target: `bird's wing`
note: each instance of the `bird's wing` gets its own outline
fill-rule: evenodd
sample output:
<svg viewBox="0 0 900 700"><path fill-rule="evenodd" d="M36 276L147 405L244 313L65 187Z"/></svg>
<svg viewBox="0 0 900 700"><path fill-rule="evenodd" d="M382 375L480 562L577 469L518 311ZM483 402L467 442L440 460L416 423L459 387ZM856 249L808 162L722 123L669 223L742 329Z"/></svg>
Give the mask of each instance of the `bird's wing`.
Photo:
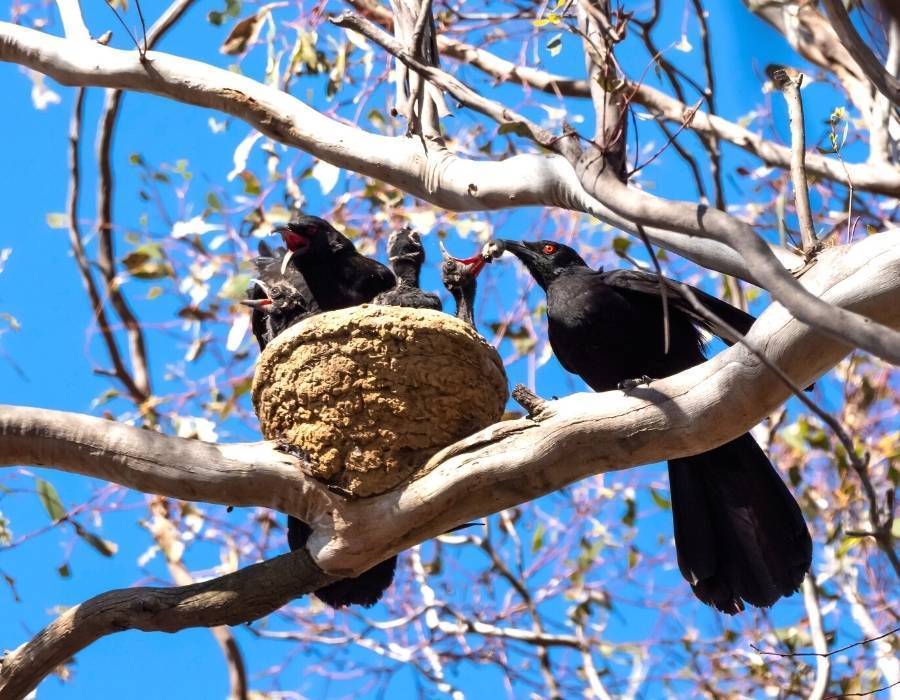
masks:
<svg viewBox="0 0 900 700"><path fill-rule="evenodd" d="M756 319L751 315L718 298L689 285L685 285L690 289L701 304L716 316L742 334L746 334ZM661 292L659 279L656 274L633 270L615 270L603 273L603 281L610 286L659 297ZM732 344L727 332L721 325L709 319L696 310L680 289L681 284L669 279L666 291L669 304L690 318L695 325L718 336L728 344Z"/></svg>

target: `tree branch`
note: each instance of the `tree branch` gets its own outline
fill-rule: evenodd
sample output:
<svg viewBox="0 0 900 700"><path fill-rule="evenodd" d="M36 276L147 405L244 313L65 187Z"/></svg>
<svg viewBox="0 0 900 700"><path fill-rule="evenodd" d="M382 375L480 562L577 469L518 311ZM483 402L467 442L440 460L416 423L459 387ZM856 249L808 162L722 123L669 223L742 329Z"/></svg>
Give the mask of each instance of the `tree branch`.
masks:
<svg viewBox="0 0 900 700"><path fill-rule="evenodd" d="M387 557L469 521L546 494L590 475L704 451L744 433L789 396L789 390L752 352L738 344L704 364L626 395L618 392L580 394L546 403L538 417L496 424L438 453L401 490L348 503L303 473L299 463L266 443L215 445L166 436L91 417L35 409L7 407L0 409L0 464L37 464L98 477L152 493L190 500L276 508L315 525L308 546L321 569L338 576L355 575ZM825 250L821 262L803 276L804 284L827 303L846 306L894 328L900 327L900 230L870 236L852 246ZM836 364L849 350L845 344L828 339L792 317L782 306L773 304L759 319L747 337L798 385L805 386Z"/></svg>
<svg viewBox="0 0 900 700"><path fill-rule="evenodd" d="M849 97L863 115L869 115L872 104L871 88L862 70L844 46L835 32L830 21L817 10L813 2L772 2L768 0L742 0L749 10L760 17L783 35L786 41L800 56L826 71L833 73L842 84Z"/></svg>
<svg viewBox="0 0 900 700"><path fill-rule="evenodd" d="M806 289L780 265L769 247L755 232L753 227L722 211L691 203L664 199L621 183L586 153L586 158L575 164L585 187L620 215L638 224L644 223L717 239L736 249L754 270L765 289L797 318L839 341L848 342L895 364L900 364L900 332L878 324L872 319L825 303Z"/></svg>
<svg viewBox="0 0 900 700"><path fill-rule="evenodd" d="M823 0L823 4L834 29L840 40L874 87L896 107L900 108L900 80L887 72L857 32L841 0Z"/></svg>
<svg viewBox="0 0 900 700"><path fill-rule="evenodd" d="M806 152L806 143L803 104L800 91L803 80L803 74L781 67L773 67L768 71L770 78L783 95L788 107L791 136L791 165L790 170L794 190L795 206L800 229L802 250L806 256L811 256L816 252L818 245L812 219L805 162Z"/></svg>
<svg viewBox="0 0 900 700"><path fill-rule="evenodd" d="M305 550L301 549L212 580L173 588L137 587L106 592L68 610L27 643L0 659L0 700L18 700L32 691L43 678L76 653L104 636L127 630L174 632L191 627L208 627L246 623L272 613L289 602L334 580L319 569Z"/></svg>
<svg viewBox="0 0 900 700"><path fill-rule="evenodd" d="M816 664L816 673L814 685L806 700L823 700L830 683L831 664L828 651L828 647L822 623L822 616L815 579L811 574L807 574L804 578L802 585L804 604L807 614L813 647L817 655Z"/></svg>
<svg viewBox="0 0 900 700"><path fill-rule="evenodd" d="M391 184L432 204L456 211L488 210L531 205L555 206L588 213L624 231L636 232L635 224L611 210L585 191L568 161L555 155L520 155L500 161L475 161L461 158L434 143L424 153L419 139L376 135L328 118L290 95L237 74L202 63L152 51L143 62L135 51L126 52L94 43L77 44L16 25L0 22L0 60L15 62L44 73L67 85L98 86L154 93L189 104L216 109L238 117L279 142L302 149L330 163ZM754 272L729 246L649 225L645 229L654 244L684 256L702 266L754 282ZM801 267L802 259L783 248L773 247L773 251L787 267Z"/></svg>
<svg viewBox="0 0 900 700"><path fill-rule="evenodd" d="M79 1L77 0L57 0L56 4L62 21L65 35L68 39L76 41L90 41L91 37L83 18Z"/></svg>
<svg viewBox="0 0 900 700"><path fill-rule="evenodd" d="M119 90L107 90L99 122L97 141L97 158L99 174L97 193L98 266L104 282L105 293L125 328L128 340L132 371L132 383L139 390L140 404L151 396L150 370L143 331L126 298L117 279L114 242L112 209L114 186L111 163L112 140L123 93ZM145 49L151 49L189 8L194 0L175 0L145 35Z"/></svg>
<svg viewBox="0 0 900 700"><path fill-rule="evenodd" d="M700 136L727 141L761 159L765 164L788 169L791 161L791 150L720 116L699 110L649 85L627 80L620 89L636 104L642 105L652 113L677 124L683 124L689 114L693 114L689 128ZM444 55L476 67L498 80L524 85L558 96L590 97L590 87L587 80L569 78L525 66L519 66L488 51L442 35L437 41ZM839 162L817 153L808 153L806 157L807 169L812 175L847 185L851 181L858 190L900 197L900 170L882 162L877 164L861 163L846 164L846 174Z"/></svg>

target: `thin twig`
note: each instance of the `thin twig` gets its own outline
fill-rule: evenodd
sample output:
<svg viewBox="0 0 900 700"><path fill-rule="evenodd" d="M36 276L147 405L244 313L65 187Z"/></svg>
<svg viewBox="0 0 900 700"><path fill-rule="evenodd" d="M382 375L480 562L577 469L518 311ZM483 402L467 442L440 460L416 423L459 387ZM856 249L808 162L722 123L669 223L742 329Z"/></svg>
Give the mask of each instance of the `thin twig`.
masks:
<svg viewBox="0 0 900 700"><path fill-rule="evenodd" d="M143 397L141 403L152 395L148 356L142 328L121 290L116 274L112 206L114 191L111 157L112 139L120 107L123 92L111 89L107 91L99 122L97 141L97 155L99 175L98 198L98 265L104 281L106 294L125 328L129 342L130 356L134 382ZM185 13L195 0L175 0L159 18L145 35L146 49L152 48Z"/></svg>
<svg viewBox="0 0 900 700"><path fill-rule="evenodd" d="M90 270L90 263L85 252L78 214L79 209L80 175L79 155L83 114L85 90L80 88L77 92L69 132L69 184L67 200L67 213L70 245L89 298L98 326L114 369L109 373L119 380L136 403L142 402L146 397L142 389L138 387L124 362L106 314L106 309L97 285Z"/></svg>
<svg viewBox="0 0 900 700"><path fill-rule="evenodd" d="M664 275L661 266L653 249L650 241L643 226L637 226L637 230L646 248L649 257L656 271L659 283L663 314L664 350L664 354L668 354L670 347L670 317L668 299L668 281Z"/></svg>
<svg viewBox="0 0 900 700"><path fill-rule="evenodd" d="M900 631L900 627L896 627L883 634L858 641L843 647L828 652L824 654L817 652L799 652L783 653L763 650L751 644L750 646L758 653L764 655L783 657L808 656L824 656L828 657L848 650L855 647L865 645L883 639Z"/></svg>
<svg viewBox="0 0 900 700"><path fill-rule="evenodd" d="M803 106L800 90L804 75L781 66L770 66L767 70L769 77L782 93L788 106L791 135L791 176L794 190L795 206L800 230L802 251L808 258L816 252L818 246L812 218L805 161L806 145Z"/></svg>

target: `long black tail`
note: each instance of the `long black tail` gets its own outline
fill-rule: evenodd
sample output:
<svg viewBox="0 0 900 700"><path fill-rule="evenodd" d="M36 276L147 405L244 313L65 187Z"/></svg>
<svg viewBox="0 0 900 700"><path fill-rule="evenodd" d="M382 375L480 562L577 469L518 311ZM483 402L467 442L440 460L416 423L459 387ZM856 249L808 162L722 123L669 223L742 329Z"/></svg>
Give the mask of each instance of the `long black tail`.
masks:
<svg viewBox="0 0 900 700"><path fill-rule="evenodd" d="M700 600L729 615L744 610L744 602L757 607L769 607L781 597L790 595L798 589L811 564L812 542L799 506L762 450L749 433L712 451L685 458L672 460L668 462L676 549L680 571Z"/></svg>
<svg viewBox="0 0 900 700"><path fill-rule="evenodd" d="M334 608L340 608L353 604L360 605L367 608L375 604L392 582L397 561L397 556L393 556L356 577L339 580L315 591L314 595L324 603ZM309 525L294 517L288 515L288 542L291 550L299 549L305 545L312 531Z"/></svg>

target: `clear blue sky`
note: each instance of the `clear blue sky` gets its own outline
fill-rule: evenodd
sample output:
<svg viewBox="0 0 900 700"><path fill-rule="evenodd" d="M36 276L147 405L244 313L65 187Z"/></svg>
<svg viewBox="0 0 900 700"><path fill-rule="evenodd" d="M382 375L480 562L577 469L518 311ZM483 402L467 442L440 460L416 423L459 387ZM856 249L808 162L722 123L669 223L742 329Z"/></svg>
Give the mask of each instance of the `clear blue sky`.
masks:
<svg viewBox="0 0 900 700"><path fill-rule="evenodd" d="M46 213L65 211L67 131L74 91L51 83L63 101L40 112L32 108L31 83L18 66L0 65L4 109L0 110L0 130L5 136L0 172L4 216L0 228L0 246L14 249L0 280L0 312L11 312L22 325L21 331L0 336L0 402L92 413L92 400L110 385L90 372L104 354L86 332L92 319L64 230L48 228ZM54 605L70 605L108 589L137 583L134 561L151 543L137 521L145 512L130 498L122 512L106 515L102 530L121 548L114 558L104 559L64 528L48 531L23 546L0 551L0 572L15 576L19 603L0 580L0 648L14 648L52 619ZM108 637L78 655L74 681L67 687L51 678L40 687L39 698L216 698L227 694L222 658L207 630L193 630L170 635L131 632ZM150 163L189 159L193 173L212 184L224 184L236 144L248 133L248 127L232 119L225 134L212 134L206 122L214 113L147 95L127 95L115 141L116 219L134 226L140 207L136 169L127 164L128 154L139 151ZM738 118L760 101L761 71L767 62L796 62L791 52L771 29L746 14L738 0L714 3L710 19L719 81L718 108L725 117ZM224 59L217 50L228 29L211 27L203 18L218 3L198 3L159 49L224 65ZM10 518L16 536L45 528L50 524L27 476L6 474L2 483L27 492L0 496L0 511ZM27 470L51 480L67 505L81 503L104 483L43 470ZM237 631L252 675L285 656L286 646L253 639ZM811 138L821 132L821 122L835 105L827 88L814 85L806 92ZM582 387L552 362L538 374L538 390L544 395L563 394ZM652 167L647 176L667 196L693 198L693 189L687 177ZM483 216L504 222L500 233L510 238L534 237L530 211ZM99 2L84 3L95 36L110 28L122 35L110 12ZM579 75L584 71L576 44L568 44L559 58L547 68ZM299 689L315 698L327 694L322 686L304 686L302 658L291 665ZM89 151L101 95L91 92L86 117ZM183 350L151 347L157 371ZM754 163L748 156L726 147L727 164ZM91 158L83 158L85 183L92 183L95 174ZM733 201L747 196L740 183L728 185ZM525 378L524 362L509 371L512 382ZM245 70L262 65L264 50L260 46ZM680 26L680 6L665 20L670 27ZM163 4L146 2L144 12L154 18ZM56 570L65 561L71 562L71 576L63 579ZM92 212L94 191L84 192L85 214ZM306 84L300 79L295 94L304 95ZM140 290L125 288L136 298ZM434 275L425 280L435 287Z"/></svg>

